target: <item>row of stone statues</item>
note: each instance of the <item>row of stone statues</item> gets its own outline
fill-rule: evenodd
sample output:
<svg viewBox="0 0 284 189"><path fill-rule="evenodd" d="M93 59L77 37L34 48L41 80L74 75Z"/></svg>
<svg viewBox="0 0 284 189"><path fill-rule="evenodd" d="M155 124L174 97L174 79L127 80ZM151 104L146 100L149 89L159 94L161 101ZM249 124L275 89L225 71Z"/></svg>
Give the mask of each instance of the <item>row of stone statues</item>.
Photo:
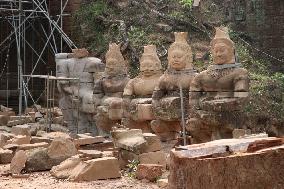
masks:
<svg viewBox="0 0 284 189"><path fill-rule="evenodd" d="M132 79L128 78L126 61L120 51L120 45L111 44L105 58L105 64L96 58L88 57L87 49L78 49L69 54L61 53L56 55L57 69L57 76L71 79L58 81L58 88L62 96L59 102L71 133L91 132L96 135L107 135L117 123L129 128L138 128L146 132L154 132L163 140L170 140L176 138L181 130L181 116L183 112L186 119L186 128L196 143L221 138L231 138L233 128L240 128L242 125L236 121L241 114L240 108L248 96L249 81L247 72L236 60L234 44L224 29L217 28L215 38L211 41L213 60L213 64L206 70L198 74L193 67L193 59L191 47L187 42L187 32L175 32L175 41L168 50L168 69L163 74L161 64L154 45L144 46L144 52L140 60L140 72L138 76Z"/></svg>

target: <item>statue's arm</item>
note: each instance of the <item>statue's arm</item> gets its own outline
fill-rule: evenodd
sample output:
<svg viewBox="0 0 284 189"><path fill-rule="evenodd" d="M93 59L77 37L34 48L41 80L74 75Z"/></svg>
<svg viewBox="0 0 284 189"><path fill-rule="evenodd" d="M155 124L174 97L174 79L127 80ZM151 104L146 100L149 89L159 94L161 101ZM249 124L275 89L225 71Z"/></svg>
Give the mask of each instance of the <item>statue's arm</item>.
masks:
<svg viewBox="0 0 284 189"><path fill-rule="evenodd" d="M243 98L241 97L246 97L248 96L249 86L249 78L247 70L243 69L239 69L241 70L238 70L237 77L235 77L234 82L234 97Z"/></svg>
<svg viewBox="0 0 284 189"><path fill-rule="evenodd" d="M202 86L201 77L202 76L198 75L192 80L190 87L189 94L189 108L192 110L200 109L200 105L199 102L202 95L202 90L203 92Z"/></svg>
<svg viewBox="0 0 284 189"><path fill-rule="evenodd" d="M101 105L101 101L104 95L103 84L102 86L103 80L103 78L102 78L98 80L97 80L94 85L93 98L95 105L96 108L98 106Z"/></svg>
<svg viewBox="0 0 284 189"><path fill-rule="evenodd" d="M123 111L124 117L129 117L130 107L131 101L133 97L134 93L134 79L131 79L126 85L124 89L123 96Z"/></svg>
<svg viewBox="0 0 284 189"><path fill-rule="evenodd" d="M166 88L163 76L159 79L159 81L153 92L152 97L152 103L153 107L158 107L160 103L160 100L165 96L166 92Z"/></svg>

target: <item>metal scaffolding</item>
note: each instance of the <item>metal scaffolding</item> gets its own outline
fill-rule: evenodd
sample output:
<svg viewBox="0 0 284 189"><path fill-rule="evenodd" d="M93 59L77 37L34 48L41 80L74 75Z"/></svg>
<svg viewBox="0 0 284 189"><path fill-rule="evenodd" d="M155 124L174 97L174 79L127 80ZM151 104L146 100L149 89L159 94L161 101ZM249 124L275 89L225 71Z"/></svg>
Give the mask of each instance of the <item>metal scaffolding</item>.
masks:
<svg viewBox="0 0 284 189"><path fill-rule="evenodd" d="M8 104L8 94L9 88L8 84L9 74L9 68L13 64L17 64L17 73L19 100L19 115L21 115L23 111L23 107L27 107L28 101L30 99L34 101L29 89L29 85L31 77L29 77L25 80L22 75L34 75L37 67L41 64L48 64L47 60L42 57L48 53L55 54L66 50L63 45L70 48L70 49L77 48L76 46L63 30L63 16L69 15L64 12L69 1L70 0L56 0L60 6L60 14L51 16L50 11L50 0L0 0L0 22L7 24L6 36L3 36L2 28L0 27L2 41L0 41L0 52L2 58L4 53L7 53L7 58L4 62L0 60L2 70L0 70L0 79L6 71L7 86L7 106ZM12 56L9 51L11 44L15 45L17 60L13 62L9 62L9 56ZM32 57L32 68L29 72L25 70L28 58ZM32 30L33 34L29 33L28 35L33 35L31 40L27 40L27 32ZM42 46L40 50L35 46L40 42ZM27 53L27 49L31 52L33 53ZM44 74L52 75L52 73L46 73Z"/></svg>

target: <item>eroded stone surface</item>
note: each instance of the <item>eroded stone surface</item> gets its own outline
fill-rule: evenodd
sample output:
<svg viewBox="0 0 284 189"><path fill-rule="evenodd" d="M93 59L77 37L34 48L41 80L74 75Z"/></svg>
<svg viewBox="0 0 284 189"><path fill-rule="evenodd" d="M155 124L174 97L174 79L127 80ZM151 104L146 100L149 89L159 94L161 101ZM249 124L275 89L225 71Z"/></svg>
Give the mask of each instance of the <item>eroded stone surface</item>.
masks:
<svg viewBox="0 0 284 189"><path fill-rule="evenodd" d="M224 139L196 145L188 146L183 149L172 150L171 157L169 183L169 189L193 189L208 188L212 189L227 188L237 189L241 188L245 189L256 188L281 188L284 186L283 177L284 159L283 161L284 149L283 142L276 144L277 139L274 138L268 139L261 138L256 140L252 139ZM248 152L251 146L260 146L265 149L249 153ZM275 147L270 147L273 142Z"/></svg>
<svg viewBox="0 0 284 189"><path fill-rule="evenodd" d="M58 80L58 89L60 93L59 105L62 110L62 112L64 119L67 123L69 129L72 135L76 134L78 129L79 133L83 133L90 132L94 135L98 134L92 116L95 112L94 106L93 95L94 83L97 78L98 80L98 72L103 71L104 65L101 60L93 57L89 57L89 52L84 48L82 49L73 49L71 53L62 53L56 54L56 62L57 68L56 73L57 77L66 78L71 78L68 80ZM56 121L61 121L60 119Z"/></svg>
<svg viewBox="0 0 284 189"><path fill-rule="evenodd" d="M154 119L154 115L152 107L152 101L151 97L155 87L158 83L159 79L162 74L162 66L157 54L155 45L149 45L144 47L144 52L140 60L140 72L138 76L133 79L129 81L124 89L123 98L124 116L123 125L129 128L134 129L142 129L143 132L151 132L150 121Z"/></svg>
<svg viewBox="0 0 284 189"><path fill-rule="evenodd" d="M142 164L155 164L162 165L165 169L166 165L166 154L164 152L160 151L156 152L152 152L144 153L139 155L139 162Z"/></svg>
<svg viewBox="0 0 284 189"><path fill-rule="evenodd" d="M92 181L100 179L106 179L117 178L121 177L118 161L116 158L112 157L103 157L105 158L100 158L86 161L79 164L74 168L70 177L71 180L76 181Z"/></svg>
<svg viewBox="0 0 284 189"><path fill-rule="evenodd" d="M109 49L106 54L105 59L106 57L106 68L103 74L102 78L96 81L94 89L94 95L93 97L95 102L96 112L96 124L104 133L101 134L109 134L109 133L114 125L120 122L123 113L122 104L122 97L123 91L125 86L129 80L127 73L127 69L126 62L123 56L120 51L120 46L114 43L109 45Z"/></svg>
<svg viewBox="0 0 284 189"><path fill-rule="evenodd" d="M31 130L30 132L31 126L29 125L16 125L18 126L13 126L11 132L13 134L18 135L22 135L31 136Z"/></svg>
<svg viewBox="0 0 284 189"><path fill-rule="evenodd" d="M205 142L222 138L232 138L232 131L235 129L245 129L245 115L241 111L243 106L246 102L247 97L248 97L249 83L248 73L246 69L241 68L241 64L236 62L234 42L229 37L228 33L223 29L217 28L215 38L211 41L212 48L211 48L213 56L213 65L209 66L206 70L198 74L191 83L190 92L190 98L189 102L190 108L190 119L187 128L191 134L195 143Z"/></svg>
<svg viewBox="0 0 284 189"><path fill-rule="evenodd" d="M53 159L61 159L61 161L62 161L68 158L74 156L72 155L76 155L77 151L77 150L73 142L69 139L60 138L55 138L47 149L48 156Z"/></svg>
<svg viewBox="0 0 284 189"><path fill-rule="evenodd" d="M13 157L13 152L12 150L4 149L0 149L0 162L1 164L5 164L10 163Z"/></svg>
<svg viewBox="0 0 284 189"><path fill-rule="evenodd" d="M187 42L187 32L175 32L175 41L170 47L168 51L168 68L164 74L161 77L153 93L152 98L153 111L156 119L151 122L151 127L155 134L160 135L164 132L174 132L178 133L181 129L180 126L181 114L181 110L180 91L182 90L183 95L184 99L184 104L185 116L187 113L188 94L190 86L192 80L196 74L192 66L193 59L192 58L192 51L190 46ZM165 138L161 137L163 140L167 140ZM175 137L174 133L171 137ZM176 122L178 123L171 123Z"/></svg>
<svg viewBox="0 0 284 189"><path fill-rule="evenodd" d="M67 159L60 164L56 166L52 167L51 172L50 170L51 175L57 178L62 179L68 179L72 173L73 169L80 163L83 161L77 156L73 156L73 157Z"/></svg>
<svg viewBox="0 0 284 189"><path fill-rule="evenodd" d="M162 175L163 171L162 172L163 167L161 165L151 164L139 164L137 168L136 175L137 178L141 180L142 179L146 179L153 182L155 181Z"/></svg>
<svg viewBox="0 0 284 189"><path fill-rule="evenodd" d="M24 169L26 161L27 161L27 156L25 152L26 151L20 150L18 151L17 151L12 160L10 166L10 170L12 174L20 174L23 169Z"/></svg>
<svg viewBox="0 0 284 189"><path fill-rule="evenodd" d="M136 152L142 149L142 147L146 145L146 141L142 133L142 130L138 129L130 129L132 130L126 129L115 129L117 130L113 130L111 133L113 140L114 143L116 147L120 148L134 152Z"/></svg>

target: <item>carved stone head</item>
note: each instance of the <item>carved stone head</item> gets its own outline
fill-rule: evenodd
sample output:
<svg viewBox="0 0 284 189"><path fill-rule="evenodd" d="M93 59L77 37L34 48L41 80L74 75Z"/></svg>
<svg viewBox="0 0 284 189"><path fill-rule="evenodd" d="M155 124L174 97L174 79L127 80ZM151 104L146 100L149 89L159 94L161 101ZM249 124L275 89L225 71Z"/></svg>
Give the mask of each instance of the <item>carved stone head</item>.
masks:
<svg viewBox="0 0 284 189"><path fill-rule="evenodd" d="M213 57L213 63L221 65L222 64L234 64L235 62L235 50L234 43L230 38L228 34L228 29L226 28L216 28L216 33L214 38L211 42L211 49Z"/></svg>
<svg viewBox="0 0 284 189"><path fill-rule="evenodd" d="M147 45L149 46L144 46L144 52L140 60L140 72L143 76L148 77L153 75L162 70L161 62L157 54L156 50L156 46L154 45Z"/></svg>
<svg viewBox="0 0 284 189"><path fill-rule="evenodd" d="M192 68L192 64L193 60L191 47L190 46L187 42L188 33L186 32L175 32L175 41L170 47L168 51L168 67L175 70L190 69Z"/></svg>
<svg viewBox="0 0 284 189"><path fill-rule="evenodd" d="M73 52L72 57L77 58L82 58L90 56L89 55L89 53L87 49L86 48L83 48L79 49L72 49L72 54Z"/></svg>
<svg viewBox="0 0 284 189"><path fill-rule="evenodd" d="M106 54L105 56L106 58L106 62L105 73L108 75L112 75L128 73L127 72L126 62L120 50L120 45L114 44L116 43L112 43L110 44L109 45L109 49Z"/></svg>

